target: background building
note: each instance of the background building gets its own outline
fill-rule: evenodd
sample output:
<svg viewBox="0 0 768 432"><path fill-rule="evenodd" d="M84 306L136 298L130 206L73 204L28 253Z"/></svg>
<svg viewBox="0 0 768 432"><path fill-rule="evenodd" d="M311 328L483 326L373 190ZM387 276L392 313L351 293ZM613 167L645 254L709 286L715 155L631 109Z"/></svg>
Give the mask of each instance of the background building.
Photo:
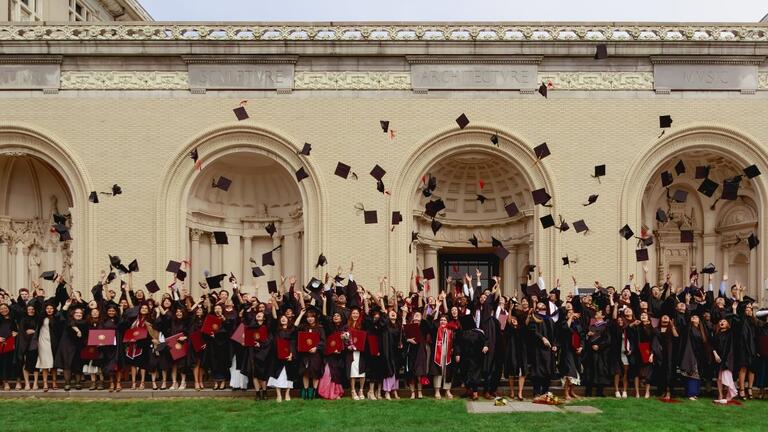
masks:
<svg viewBox="0 0 768 432"><path fill-rule="evenodd" d="M45 270L60 268L85 292L108 264L108 254L140 261L136 282L171 280L164 268L169 259L191 259L191 287L203 279L203 272L232 272L265 293L267 280L294 273L303 281L354 261L356 278L370 289L378 290L378 278L387 274L392 285L405 289L412 269L434 267L441 281L478 266L503 276L505 292L515 293L527 264L536 264L550 282L575 276L584 287L598 277L606 284L623 284L630 273L640 274L642 266L635 261L636 239L625 240L617 234L626 223L639 235L644 224L654 239L648 264L654 281L669 271L677 285L687 282L690 267L711 264L747 285L750 296L765 299L766 263L765 242L750 250L746 237L768 238L765 221L768 177L744 178L743 169L753 164L768 174L768 28L767 24L541 23L248 23L206 24L133 22L107 23L15 23L0 25L0 284L14 293ZM85 3L101 21L151 19L134 1L94 1ZM429 173L438 179L435 194L447 205L436 217L443 227L434 235L422 188ZM50 232L53 213L69 212L73 241L62 242ZM274 267L264 267L266 277L252 278L250 260L278 246ZM697 167L708 167L708 178L719 185L711 199L698 191ZM41 20L77 21L65 13L50 16L66 2L44 2ZM539 219L549 214L568 221L570 230L543 229ZM720 199L725 181L742 174L735 200ZM114 183L123 187L121 196L100 195L100 204L88 203L90 191L109 191ZM531 191L543 188L552 196L551 208L533 204ZM333 175L339 161L351 166L359 180ZM382 194L370 172L377 163L386 171ZM378 212L378 224L366 224L356 205ZM492 237L501 240L510 255L500 260L491 246ZM537 162L533 147L546 141L552 155ZM233 181L228 193L210 186L222 174ZM212 240L212 231L227 231L229 245L218 245ZM659 115L671 115L674 123L660 136ZM239 122L232 111L244 102L250 118ZM658 208L674 216L667 224L655 221ZM598 44L606 44L608 59L593 59ZM203 168L197 171L188 153L197 148ZM590 230L576 234L572 223L583 218ZM674 176L669 192L660 179L665 170ZM510 218L503 207L514 202L521 212ZM606 164L606 176L594 179L594 166ZM329 267L314 268L320 253L329 259ZM390 225L393 210L405 216L400 225ZM680 231L693 231L693 243L682 243ZM310 176L298 183L294 174L302 166ZM463 112L470 121L462 130L455 121ZM298 154L305 142L313 145L310 157ZM547 99L535 91L543 81L549 87ZM684 203L672 199L678 190L689 192ZM278 233L270 238L264 226L275 223ZM393 133L382 132L380 120L387 120ZM584 206L591 193L600 195L595 204ZM6 0L12 19L18 3ZM474 235L479 239L479 249L467 241ZM680 160L686 172L675 173ZM420 234L411 245L412 230Z"/></svg>

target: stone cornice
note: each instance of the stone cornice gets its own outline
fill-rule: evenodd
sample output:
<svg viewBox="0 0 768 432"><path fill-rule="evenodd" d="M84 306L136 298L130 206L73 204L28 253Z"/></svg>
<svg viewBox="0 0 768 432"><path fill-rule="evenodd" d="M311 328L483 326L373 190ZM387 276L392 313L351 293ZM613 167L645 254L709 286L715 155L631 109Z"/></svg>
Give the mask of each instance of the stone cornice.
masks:
<svg viewBox="0 0 768 432"><path fill-rule="evenodd" d="M58 55L2 55L0 58L0 64L13 64L17 65L24 64L62 64L62 56Z"/></svg>
<svg viewBox="0 0 768 432"><path fill-rule="evenodd" d="M519 56L515 57L495 56L474 56L461 55L457 56L406 56L406 59L409 64L534 64L539 65L543 59L543 56Z"/></svg>
<svg viewBox="0 0 768 432"><path fill-rule="evenodd" d="M294 77L294 89L299 90L411 90L411 77L409 72L350 71L324 71L322 72L297 72Z"/></svg>
<svg viewBox="0 0 768 432"><path fill-rule="evenodd" d="M762 64L766 58L765 56L651 56L650 60L652 64L695 64L718 65L752 65L756 66Z"/></svg>
<svg viewBox="0 0 768 432"><path fill-rule="evenodd" d="M218 56L200 55L202 56L182 56L182 60L187 64L295 64L299 56L225 56L227 55Z"/></svg>
<svg viewBox="0 0 768 432"><path fill-rule="evenodd" d="M297 23L193 23L127 22L117 25L113 23L8 23L0 26L0 40L29 41L191 41L250 41L254 40L317 41L429 41L483 42L504 41L610 42L727 42L768 43L768 23L615 23L611 22L579 23L481 23L453 23L449 22L435 23L388 23L384 22L328 23L317 22Z"/></svg>

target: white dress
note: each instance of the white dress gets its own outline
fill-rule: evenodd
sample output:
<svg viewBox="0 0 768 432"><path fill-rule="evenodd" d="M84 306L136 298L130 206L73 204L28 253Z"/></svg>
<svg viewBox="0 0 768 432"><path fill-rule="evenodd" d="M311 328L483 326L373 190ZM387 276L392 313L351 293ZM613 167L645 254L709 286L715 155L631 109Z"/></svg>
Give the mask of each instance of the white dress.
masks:
<svg viewBox="0 0 768 432"><path fill-rule="evenodd" d="M49 318L47 317L43 320L43 324L40 329L38 340L38 356L36 366L37 369L49 369L53 368L53 363L54 363L49 325Z"/></svg>
<svg viewBox="0 0 768 432"><path fill-rule="evenodd" d="M353 351L353 361L351 365L350 372L350 378L365 378L365 372L361 373L359 369L360 363L360 357L361 353L358 351Z"/></svg>

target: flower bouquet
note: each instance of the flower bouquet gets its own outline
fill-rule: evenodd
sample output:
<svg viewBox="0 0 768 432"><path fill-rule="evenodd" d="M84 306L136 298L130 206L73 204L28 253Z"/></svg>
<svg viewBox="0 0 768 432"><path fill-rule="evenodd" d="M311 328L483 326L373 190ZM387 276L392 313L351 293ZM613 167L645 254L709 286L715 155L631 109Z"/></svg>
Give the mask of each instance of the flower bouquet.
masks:
<svg viewBox="0 0 768 432"><path fill-rule="evenodd" d="M550 392L539 396L533 399L533 403L551 405L560 405L564 403L562 400L555 396Z"/></svg>

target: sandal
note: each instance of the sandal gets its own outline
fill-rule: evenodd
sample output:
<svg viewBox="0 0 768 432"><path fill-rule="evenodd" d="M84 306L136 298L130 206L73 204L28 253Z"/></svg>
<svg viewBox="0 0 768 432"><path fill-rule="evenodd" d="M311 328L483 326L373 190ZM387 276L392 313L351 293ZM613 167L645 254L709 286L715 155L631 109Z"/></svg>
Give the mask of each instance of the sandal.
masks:
<svg viewBox="0 0 768 432"><path fill-rule="evenodd" d="M750 386L747 390L746 397L747 395L747 399L752 400L753 398L753 388L751 387Z"/></svg>

